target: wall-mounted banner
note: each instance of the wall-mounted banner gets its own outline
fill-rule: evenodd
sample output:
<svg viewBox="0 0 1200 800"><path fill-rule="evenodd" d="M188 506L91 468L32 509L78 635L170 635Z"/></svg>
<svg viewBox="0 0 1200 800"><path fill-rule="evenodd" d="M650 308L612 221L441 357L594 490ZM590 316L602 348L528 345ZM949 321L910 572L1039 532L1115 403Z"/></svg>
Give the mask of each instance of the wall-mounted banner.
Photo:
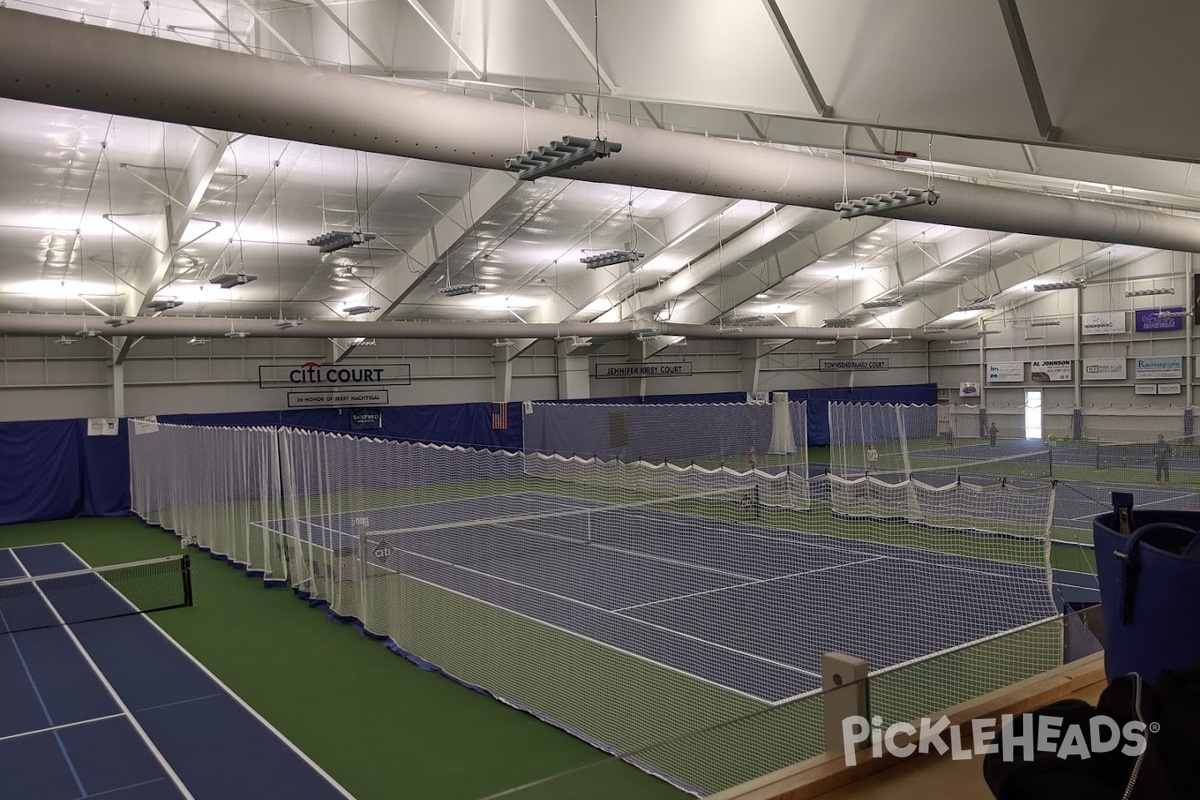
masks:
<svg viewBox="0 0 1200 800"><path fill-rule="evenodd" d="M382 428L382 413L380 409L376 408L355 408L350 410L350 430L373 430Z"/></svg>
<svg viewBox="0 0 1200 800"><path fill-rule="evenodd" d="M326 365L311 361L296 365L259 365L259 388L336 389L347 387L374 387L411 384L411 368L409 364L369 362L361 365L340 364Z"/></svg>
<svg viewBox="0 0 1200 800"><path fill-rule="evenodd" d="M1055 360L1051 361L1031 361L1031 380L1037 382L1049 382L1070 381L1072 377L1072 360Z"/></svg>
<svg viewBox="0 0 1200 800"><path fill-rule="evenodd" d="M1156 309L1145 309L1135 311L1135 332L1165 332L1183 330L1185 326L1185 317L1181 315L1184 310L1181 306ZM1180 314L1179 316L1168 316L1163 313L1168 312Z"/></svg>
<svg viewBox="0 0 1200 800"><path fill-rule="evenodd" d="M1019 383L1024 381L1024 362L987 362L987 379L989 383L1014 382Z"/></svg>
<svg viewBox="0 0 1200 800"><path fill-rule="evenodd" d="M90 418L88 421L88 436L117 436L119 432L119 427L118 420L114 418Z"/></svg>
<svg viewBox="0 0 1200 800"><path fill-rule="evenodd" d="M1168 378L1182 378L1182 356L1171 356L1169 357L1151 357L1135 359L1135 380L1150 380Z"/></svg>
<svg viewBox="0 0 1200 800"><path fill-rule="evenodd" d="M1086 313L1081 315L1081 326L1083 335L1090 335L1120 333L1126 333L1126 316L1124 312L1102 312L1098 313Z"/></svg>
<svg viewBox="0 0 1200 800"><path fill-rule="evenodd" d="M1153 384L1137 384L1135 387L1135 395L1152 395L1157 394L1157 385Z"/></svg>
<svg viewBox="0 0 1200 800"><path fill-rule="evenodd" d="M140 435L157 433L159 429L159 425L156 416L152 415L146 417L130 419L132 435Z"/></svg>
<svg viewBox="0 0 1200 800"><path fill-rule="evenodd" d="M1127 361L1123 358L1092 358L1083 360L1083 380L1125 380L1127 376Z"/></svg>
<svg viewBox="0 0 1200 800"><path fill-rule="evenodd" d="M976 397L980 396L980 388L978 383L972 382L961 382L959 388L959 397Z"/></svg>
<svg viewBox="0 0 1200 800"><path fill-rule="evenodd" d="M351 390L336 391L309 391L305 392L295 391L287 392L288 408L345 406L361 406L388 405L388 390Z"/></svg>
<svg viewBox="0 0 1200 800"><path fill-rule="evenodd" d="M875 359L819 359L819 371L826 372L871 371L886 371L890 369L888 358L879 358Z"/></svg>
<svg viewBox="0 0 1200 800"><path fill-rule="evenodd" d="M596 369L596 378L636 378L692 376L692 362L659 362L642 364L597 364Z"/></svg>
<svg viewBox="0 0 1200 800"><path fill-rule="evenodd" d="M1175 383L1171 384L1157 384L1157 394L1162 395L1176 395L1181 394L1181 384Z"/></svg>

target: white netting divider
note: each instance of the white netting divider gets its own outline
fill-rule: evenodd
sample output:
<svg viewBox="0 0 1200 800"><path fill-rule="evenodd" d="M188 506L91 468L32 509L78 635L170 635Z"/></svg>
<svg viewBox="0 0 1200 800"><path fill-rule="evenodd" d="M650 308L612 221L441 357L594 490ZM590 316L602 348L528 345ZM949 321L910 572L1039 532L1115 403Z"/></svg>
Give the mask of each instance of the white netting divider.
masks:
<svg viewBox="0 0 1200 800"><path fill-rule="evenodd" d="M932 485L754 470L603 461L416 444L290 429L161 428L132 438L133 490L137 512L232 558L286 577L295 589L393 642L402 651L611 750L630 751L772 708L795 710L752 734L735 726L726 740L701 739L640 758L640 765L706 795L815 755L823 749L819 703L795 702L818 689L821 653L837 650L862 657L889 682L887 716L911 720L914 710L942 701L956 674L979 692L1000 688L1062 659L1051 636L1021 644L1017 662L991 648L985 656L953 656L947 671L894 670L935 653L947 654L1052 616L1046 549L1054 490ZM219 472L234 457L257 465ZM275 464L279 479L253 493Z"/></svg>
<svg viewBox="0 0 1200 800"><path fill-rule="evenodd" d="M946 445L945 436L939 437L939 411L937 405L874 403L835 403L829 405L830 447L831 472L844 477L861 476L869 469L876 471L910 470L913 466L912 455L940 448ZM872 447L877 455L873 460L869 457Z"/></svg>
<svg viewBox="0 0 1200 800"><path fill-rule="evenodd" d="M758 466L796 464L801 457L807 466L807 414L805 402L788 402L786 393L775 393L771 403L619 404L535 402L523 420L524 452L625 462L672 463L679 465L746 467L753 451Z"/></svg>
<svg viewBox="0 0 1200 800"><path fill-rule="evenodd" d="M286 575L273 571L282 565L272 563L261 523L280 516L279 477L279 456L274 428L200 427L158 423L153 426L135 425L130 439L131 509L146 521L177 533L181 537L237 564L282 580Z"/></svg>

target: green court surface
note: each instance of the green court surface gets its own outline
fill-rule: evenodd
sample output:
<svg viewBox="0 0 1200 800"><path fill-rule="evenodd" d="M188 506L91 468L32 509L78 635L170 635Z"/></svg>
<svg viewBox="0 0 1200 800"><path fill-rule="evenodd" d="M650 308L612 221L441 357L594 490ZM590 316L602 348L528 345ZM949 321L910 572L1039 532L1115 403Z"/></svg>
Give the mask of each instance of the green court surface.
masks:
<svg viewBox="0 0 1200 800"><path fill-rule="evenodd" d="M571 781L571 798L681 798L687 795L638 769L612 759L579 740L528 715L431 672L421 670L348 626L329 622L324 612L310 608L289 590L270 589L224 562L192 552L195 607L153 613L154 620L359 800L390 800L401 797L471 800L593 763L597 768L584 770L587 780ZM65 542L93 566L122 563L181 552L177 538L131 518L70 520L0 527L0 547Z"/></svg>

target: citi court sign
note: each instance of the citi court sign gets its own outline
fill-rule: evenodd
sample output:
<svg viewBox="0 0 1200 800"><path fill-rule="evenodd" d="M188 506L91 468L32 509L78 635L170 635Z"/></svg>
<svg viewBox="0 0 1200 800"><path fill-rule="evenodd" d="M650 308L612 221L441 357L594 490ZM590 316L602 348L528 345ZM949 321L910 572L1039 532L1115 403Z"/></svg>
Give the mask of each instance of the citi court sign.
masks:
<svg viewBox="0 0 1200 800"><path fill-rule="evenodd" d="M277 365L264 365L259 367L259 388L324 389L351 387L380 387L392 385L409 385L411 381L411 365L373 362L367 362L360 365L348 364L325 365L310 361L295 366Z"/></svg>
<svg viewBox="0 0 1200 800"><path fill-rule="evenodd" d="M845 764L854 767L862 745L870 740L872 757L882 757L883 751L900 758L933 752L941 756L949 752L953 760L968 760L975 756L1000 754L1004 762L1033 761L1036 752L1051 754L1061 759L1072 757L1087 759L1093 755L1118 750L1125 756L1139 756L1145 751L1147 733L1158 733L1159 723L1127 722L1122 726L1108 716L1091 717L1086 726L1076 723L1067 724L1063 718L1046 715L1035 717L1028 713L1021 716L1020 735L1013 733L1014 715L971 720L970 745L964 747L962 729L944 716L937 720L921 719L919 727L909 723L896 723L883 730L881 717L850 716L842 720ZM1004 734L999 745L994 741L1003 730Z"/></svg>

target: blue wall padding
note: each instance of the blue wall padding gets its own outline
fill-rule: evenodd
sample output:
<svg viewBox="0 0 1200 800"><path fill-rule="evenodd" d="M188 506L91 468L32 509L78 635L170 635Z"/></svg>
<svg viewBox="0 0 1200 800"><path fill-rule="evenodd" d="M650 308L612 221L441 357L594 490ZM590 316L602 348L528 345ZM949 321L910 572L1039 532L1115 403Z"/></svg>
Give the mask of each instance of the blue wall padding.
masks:
<svg viewBox="0 0 1200 800"><path fill-rule="evenodd" d="M87 436L87 419L0 423L0 524L95 516L118 516L128 513L130 505L127 424L122 420L118 436Z"/></svg>

